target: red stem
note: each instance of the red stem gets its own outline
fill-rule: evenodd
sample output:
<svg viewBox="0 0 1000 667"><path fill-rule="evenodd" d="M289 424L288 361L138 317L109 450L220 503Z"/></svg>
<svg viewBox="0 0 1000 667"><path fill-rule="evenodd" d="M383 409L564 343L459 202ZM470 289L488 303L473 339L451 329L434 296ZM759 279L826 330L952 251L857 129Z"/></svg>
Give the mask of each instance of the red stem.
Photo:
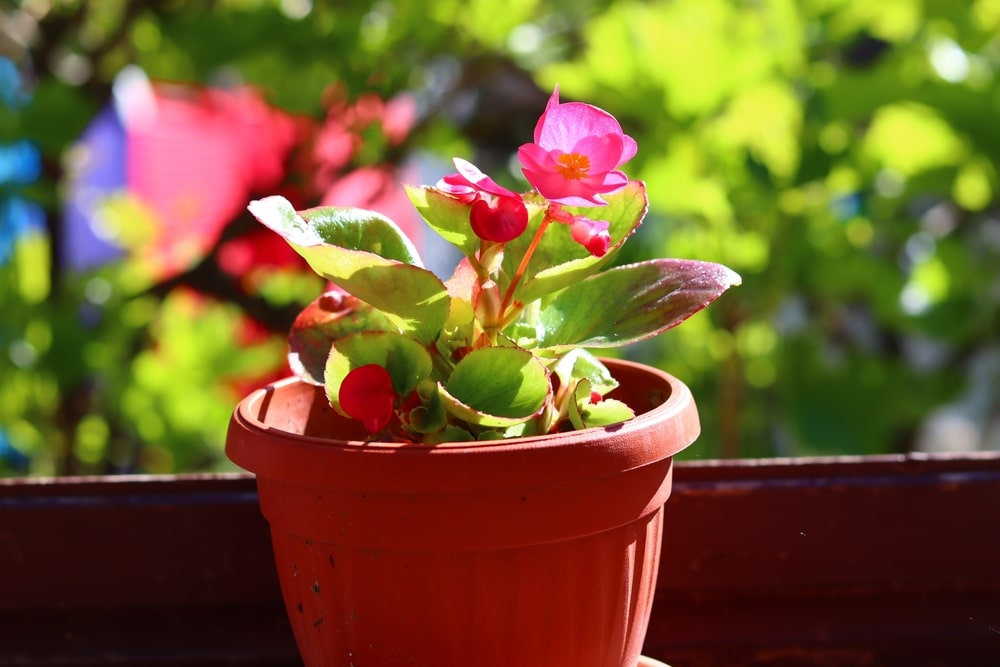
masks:
<svg viewBox="0 0 1000 667"><path fill-rule="evenodd" d="M550 222L550 217L546 214L529 246L521 260L513 278L508 288L501 305L500 311L503 316L503 320L506 320L506 313L514 294L515 290L526 270L529 262L538 245L543 234Z"/></svg>

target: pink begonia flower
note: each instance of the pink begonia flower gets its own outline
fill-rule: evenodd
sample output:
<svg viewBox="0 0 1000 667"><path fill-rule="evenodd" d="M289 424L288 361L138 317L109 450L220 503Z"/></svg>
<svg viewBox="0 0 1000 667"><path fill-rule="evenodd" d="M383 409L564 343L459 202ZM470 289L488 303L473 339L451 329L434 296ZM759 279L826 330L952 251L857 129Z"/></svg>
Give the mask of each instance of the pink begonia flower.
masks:
<svg viewBox="0 0 1000 667"><path fill-rule="evenodd" d="M627 184L629 178L617 168L636 155L637 145L633 138L624 134L618 121L606 111L585 103L559 103L557 86L535 128L534 143L522 145L518 152L524 175L534 188L544 197L553 202L575 206L590 206L607 204L601 195L616 192Z"/></svg>
<svg viewBox="0 0 1000 667"><path fill-rule="evenodd" d="M525 231L528 221L528 212L521 196L501 186L474 165L460 158L454 158L454 163L458 172L444 177L437 185L438 189L465 202L471 202L470 223L477 236L485 240L497 242L506 242L518 237Z"/></svg>
<svg viewBox="0 0 1000 667"><path fill-rule="evenodd" d="M477 190L472 186L467 184L465 180L458 174L452 174L442 178L436 183L435 188L455 198L467 203L474 201L477 197Z"/></svg>
<svg viewBox="0 0 1000 667"><path fill-rule="evenodd" d="M471 163L463 159L455 157L453 161L458 173L447 175L438 182L437 188L464 201L473 201L478 193L501 197L520 197L515 193L501 186Z"/></svg>
<svg viewBox="0 0 1000 667"><path fill-rule="evenodd" d="M578 243L582 245L595 257L603 257L607 252L610 246L611 238L608 231L609 222L601 220L592 220L578 215L570 225L571 236Z"/></svg>
<svg viewBox="0 0 1000 667"><path fill-rule="evenodd" d="M603 220L593 220L584 216L574 216L557 204L549 205L546 213L547 217L556 222L569 225L572 239L582 245L594 256L603 257L607 252L611 243L611 239L609 231L610 223Z"/></svg>
<svg viewBox="0 0 1000 667"><path fill-rule="evenodd" d="M338 396L341 408L351 418L361 421L368 433L377 433L386 427L393 415L397 396L392 384L391 377L386 369L376 364L368 364L351 370L342 381Z"/></svg>

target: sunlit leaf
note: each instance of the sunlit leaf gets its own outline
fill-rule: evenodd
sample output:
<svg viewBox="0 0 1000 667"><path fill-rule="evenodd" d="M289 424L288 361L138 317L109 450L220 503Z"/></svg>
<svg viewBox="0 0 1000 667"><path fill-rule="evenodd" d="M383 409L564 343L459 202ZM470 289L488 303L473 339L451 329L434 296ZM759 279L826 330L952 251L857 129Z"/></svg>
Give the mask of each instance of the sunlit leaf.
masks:
<svg viewBox="0 0 1000 667"><path fill-rule="evenodd" d="M446 384L441 386L441 394L447 410L453 415L470 423L487 427L505 427L525 421L537 414L549 396L550 390L546 369L531 353L520 349L503 347L487 347L472 351L456 366Z"/></svg>
<svg viewBox="0 0 1000 667"><path fill-rule="evenodd" d="M529 264L529 273L533 276L521 285L515 295L516 300L527 303L575 283L597 272L611 260L640 224L647 209L646 189L644 183L632 180L622 191L605 197L609 205L600 207L565 207L574 214L608 221L612 243L604 257L595 257L572 238L568 225L553 222L545 232ZM515 274L517 259L523 255L541 218L540 210L533 217L525 234L508 244L504 264L508 275Z"/></svg>
<svg viewBox="0 0 1000 667"><path fill-rule="evenodd" d="M366 330L394 330L393 325L382 313L351 295L333 291L320 296L302 310L294 322L289 335L289 364L293 372L302 379L315 385L323 385L326 364L332 341L350 333Z"/></svg>
<svg viewBox="0 0 1000 667"><path fill-rule="evenodd" d="M580 429L612 425L623 422L635 416L634 412L629 406L622 402L614 399L603 399L596 402L592 402L592 386L589 380L583 379L577 384L573 397L568 407L568 416L575 429Z"/></svg>
<svg viewBox="0 0 1000 667"><path fill-rule="evenodd" d="M427 224L447 241L460 249L465 255L470 257L474 255L479 246L479 239L472 230L469 220L470 206L433 188L406 185L406 192L412 204Z"/></svg>
<svg viewBox="0 0 1000 667"><path fill-rule="evenodd" d="M651 337L675 326L705 307L730 287L740 284L741 278L723 265L689 260L663 259L622 266L603 272L559 293L543 311L541 317L544 334L540 347L562 348L577 345L584 347L614 347Z"/></svg>
<svg viewBox="0 0 1000 667"><path fill-rule="evenodd" d="M334 215L329 208L314 214L315 226L297 214L288 201L278 196L251 202L250 211L264 224L281 235L309 264L316 273L379 310L402 332L429 344L439 332L448 316L450 302L445 286L432 272L407 262L418 257L403 234L388 219L363 215ZM376 249L390 257L375 253ZM331 242L346 243L346 247Z"/></svg>
<svg viewBox="0 0 1000 667"><path fill-rule="evenodd" d="M392 379L394 391L403 398L415 390L420 382L430 376L432 369L432 361L425 347L418 340L393 332L364 331L347 335L336 340L330 352L325 369L325 375L328 397L333 405L339 409L339 398L335 390L351 370L370 364L376 364L386 369Z"/></svg>
<svg viewBox="0 0 1000 667"><path fill-rule="evenodd" d="M945 119L935 110L920 104L906 102L884 106L876 112L864 141L865 153L882 166L894 170L905 177L938 167L958 164L966 154L967 148L964 142Z"/></svg>

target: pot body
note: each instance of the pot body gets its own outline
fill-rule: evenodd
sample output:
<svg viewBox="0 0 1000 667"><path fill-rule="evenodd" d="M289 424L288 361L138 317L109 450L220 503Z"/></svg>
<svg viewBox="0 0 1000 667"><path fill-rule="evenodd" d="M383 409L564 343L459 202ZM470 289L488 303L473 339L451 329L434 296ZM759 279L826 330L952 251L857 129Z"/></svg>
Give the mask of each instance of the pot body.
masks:
<svg viewBox="0 0 1000 667"><path fill-rule="evenodd" d="M226 449L231 460L256 474L262 511L270 524L278 574L292 627L306 667L462 667L632 667L638 662L653 596L661 543L662 509L671 489L672 456L695 440L699 431L697 412L688 388L670 375L644 365L610 360L606 363L621 384L615 396L631 404L638 417L624 424L533 438L430 446L362 442L356 424L335 414L321 389L289 379L256 391L239 404L230 425Z"/></svg>

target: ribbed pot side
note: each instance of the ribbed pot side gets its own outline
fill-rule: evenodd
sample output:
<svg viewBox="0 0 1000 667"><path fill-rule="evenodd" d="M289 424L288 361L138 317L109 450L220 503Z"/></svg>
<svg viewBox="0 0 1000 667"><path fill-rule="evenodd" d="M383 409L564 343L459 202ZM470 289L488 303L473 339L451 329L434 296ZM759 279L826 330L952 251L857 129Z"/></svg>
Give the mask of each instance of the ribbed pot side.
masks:
<svg viewBox="0 0 1000 667"><path fill-rule="evenodd" d="M699 432L697 410L687 386L666 373L642 364L605 360L621 385L614 395L632 405L638 417L615 427L482 443L452 443L434 446L362 442L356 424L334 413L321 389L288 379L252 393L238 405L230 425L225 452L235 463L256 474L262 511L271 526L276 565L290 621L306 667L514 667L635 667L639 658L653 596L661 542L662 508L671 491L672 456L695 440Z"/></svg>

